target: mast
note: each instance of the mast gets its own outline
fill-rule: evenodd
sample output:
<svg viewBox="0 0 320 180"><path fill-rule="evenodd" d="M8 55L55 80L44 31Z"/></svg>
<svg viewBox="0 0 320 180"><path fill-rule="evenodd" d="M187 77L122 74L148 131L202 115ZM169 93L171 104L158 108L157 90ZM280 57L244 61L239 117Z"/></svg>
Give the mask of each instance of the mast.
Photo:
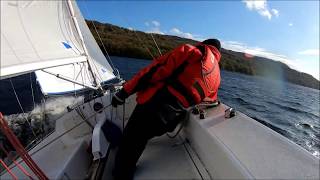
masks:
<svg viewBox="0 0 320 180"><path fill-rule="evenodd" d="M70 12L73 22L76 28L77 32L79 35L81 42L82 45L86 56L88 65L88 69L92 76L94 81L94 86L97 86L98 89L100 89L102 88L100 84L100 82L99 84L95 75L92 70L92 66L89 59L89 54L82 34L77 20L75 15L72 3L72 0L67 0L68 8Z"/></svg>

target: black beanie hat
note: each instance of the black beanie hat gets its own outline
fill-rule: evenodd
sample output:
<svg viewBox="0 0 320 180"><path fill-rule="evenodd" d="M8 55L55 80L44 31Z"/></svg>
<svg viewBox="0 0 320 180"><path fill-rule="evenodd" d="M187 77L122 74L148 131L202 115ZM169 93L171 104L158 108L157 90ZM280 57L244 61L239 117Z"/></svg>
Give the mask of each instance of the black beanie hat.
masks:
<svg viewBox="0 0 320 180"><path fill-rule="evenodd" d="M204 40L202 43L207 45L211 45L217 48L220 53L221 47L221 45L219 40L217 39L206 39L208 40Z"/></svg>

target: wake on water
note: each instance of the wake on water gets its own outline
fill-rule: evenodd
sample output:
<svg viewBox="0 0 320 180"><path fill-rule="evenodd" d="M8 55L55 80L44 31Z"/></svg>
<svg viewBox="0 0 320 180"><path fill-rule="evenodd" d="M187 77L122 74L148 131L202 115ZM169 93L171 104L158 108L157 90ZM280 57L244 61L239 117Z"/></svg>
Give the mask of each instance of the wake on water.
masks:
<svg viewBox="0 0 320 180"><path fill-rule="evenodd" d="M23 144L26 145L39 136L44 136L54 130L55 124L55 120L64 115L67 111L67 107L74 106L83 102L84 98L81 96L79 97L62 97L52 98L48 99L45 103L37 105L33 110L27 113L23 113L15 114L4 116L8 124ZM36 137L33 137L35 133ZM1 133L0 136L1 138Z"/></svg>

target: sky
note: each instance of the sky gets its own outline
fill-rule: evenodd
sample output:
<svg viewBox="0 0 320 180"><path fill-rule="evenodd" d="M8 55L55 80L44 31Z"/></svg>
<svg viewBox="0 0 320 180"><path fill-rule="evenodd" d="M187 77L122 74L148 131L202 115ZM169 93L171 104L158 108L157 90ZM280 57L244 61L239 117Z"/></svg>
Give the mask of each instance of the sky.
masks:
<svg viewBox="0 0 320 180"><path fill-rule="evenodd" d="M203 40L209 38L218 38L222 43L222 47L232 50L249 53L249 54L268 58L283 62L296 70L310 74L319 80L319 0L308 1L304 0L298 1L270 1L264 0L254 1L250 0L236 1L198 1L194 0L184 1L148 1L144 0L136 1L110 1L78 0L77 3L83 15L86 19L96 20L101 22L108 23L127 28L146 32L179 36L197 40Z"/></svg>

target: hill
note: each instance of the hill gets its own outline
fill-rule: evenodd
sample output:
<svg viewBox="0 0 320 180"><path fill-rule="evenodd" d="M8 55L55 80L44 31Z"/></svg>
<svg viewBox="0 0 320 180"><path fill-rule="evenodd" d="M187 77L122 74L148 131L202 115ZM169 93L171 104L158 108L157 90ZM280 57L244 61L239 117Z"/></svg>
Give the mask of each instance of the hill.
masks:
<svg viewBox="0 0 320 180"><path fill-rule="evenodd" d="M134 31L106 23L99 23L101 22L87 20L87 23L92 33L96 39L101 49L104 49L100 41L96 29L99 34L104 45L110 55L146 59L152 59L155 57L159 56L159 53L153 39L154 38L162 54L168 52L178 46L185 43L194 44L198 43L197 41L180 37L168 35L152 34L152 36L147 33L139 31ZM232 51L226 49L222 49L222 58L220 64L221 69L251 75L262 76L273 79L285 81L304 86L316 89L320 89L320 82L309 74L296 71L285 64L281 62L261 57L255 57L249 58L244 55L244 53Z"/></svg>

